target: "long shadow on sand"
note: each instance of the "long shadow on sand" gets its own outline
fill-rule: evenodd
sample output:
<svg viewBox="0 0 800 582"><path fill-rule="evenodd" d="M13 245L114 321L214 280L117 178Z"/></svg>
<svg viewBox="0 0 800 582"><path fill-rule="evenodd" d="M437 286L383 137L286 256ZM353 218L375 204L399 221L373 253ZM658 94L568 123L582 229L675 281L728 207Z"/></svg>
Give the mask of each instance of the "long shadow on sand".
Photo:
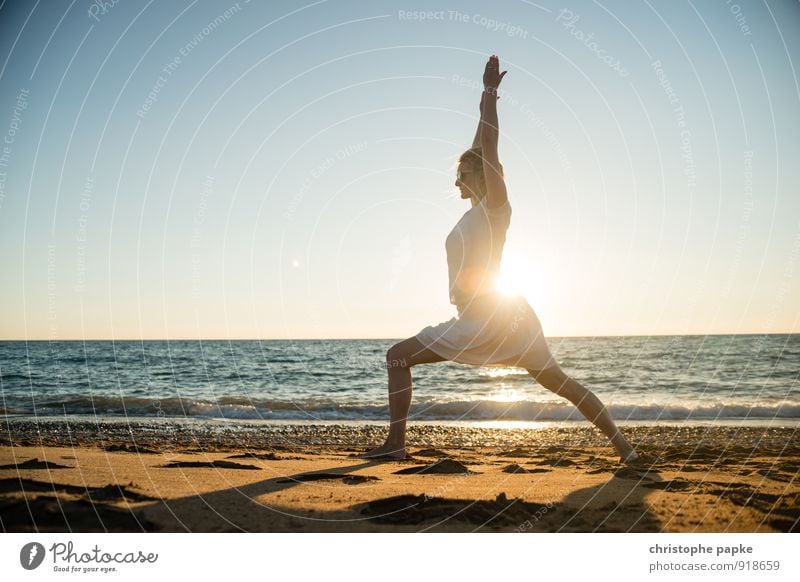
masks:
<svg viewBox="0 0 800 582"><path fill-rule="evenodd" d="M545 515L538 527L533 526L532 531L556 532L656 532L661 530L661 523L650 510L645 498L666 483L655 470L643 471L623 467L615 472L614 476L608 481L599 485L581 489L567 495L557 506L553 512Z"/></svg>
<svg viewBox="0 0 800 582"><path fill-rule="evenodd" d="M280 492L310 480L333 479L366 478L349 473L377 465L382 461L365 461L353 465L269 479L241 487L223 490L207 494L162 501L140 509L146 520L159 523L159 531L331 531L342 530L483 531L591 532L596 531L659 531L660 524L648 509L645 499L663 481L657 472L624 468L617 470L608 482L571 493L558 503L542 504L507 498L502 494L493 500L452 499L422 495L403 495L375 499L367 503L353 505L340 511L304 513L258 503L253 499L265 494ZM325 490L316 494L324 498Z"/></svg>
<svg viewBox="0 0 800 582"><path fill-rule="evenodd" d="M329 470L278 476L240 487L233 487L214 492L167 500L138 495L124 485L110 485L103 488L93 489L31 479L12 478L0 480L0 530L7 532L37 531L42 532L121 532L144 531L189 531L202 532L225 531L296 531L298 524L291 521L291 515L253 500L261 495L283 491L308 481L337 480L350 484L369 482L373 478L349 473L376 465L381 461L366 460L346 467L336 467ZM194 463L166 465L160 468L174 470L178 467L193 467ZM198 466L219 466L231 469L235 463L217 464L199 463ZM18 494L39 493L34 500L20 499ZM128 510L117 505L123 500L137 504ZM250 469L248 465L240 465L240 469ZM278 529L271 529L271 524L277 524Z"/></svg>
<svg viewBox="0 0 800 582"><path fill-rule="evenodd" d="M503 493L493 500L452 499L419 495L404 495L375 499L363 504L355 504L337 511L299 512L277 504L269 506L255 500L263 495L279 493L310 481L334 481L366 488L374 477L351 473L383 463L376 460L360 460L348 466L338 466L322 471L277 476L242 486L169 500L131 499L123 487L112 497L65 501L56 497L41 497L30 503L16 501L16 509L7 504L0 513L0 521L5 531L166 531L170 532L265 531L376 531L536 531L540 532L659 531L659 523L648 509L645 499L662 481L657 473L624 468L616 471L613 477L605 483L573 492L557 503L541 504L506 498ZM128 511L109 503L123 499L139 502ZM313 494L323 500L330 494L316 482ZM32 481L24 489L31 490Z"/></svg>
<svg viewBox="0 0 800 582"><path fill-rule="evenodd" d="M574 491L558 502L542 504L518 499L508 499L503 493L493 500L452 499L436 497L404 495L370 501L360 511L370 516L373 521L388 525L415 525L418 531L491 531L528 532L659 531L659 523L645 502L645 497L663 482L657 472L622 468L606 483Z"/></svg>
<svg viewBox="0 0 800 582"><path fill-rule="evenodd" d="M297 514L287 509L269 506L254 500L260 496L285 491L310 481L337 480L347 484L368 483L372 478L351 473L381 464L379 460L365 460L348 466L337 466L326 470L283 475L242 486L199 495L161 501L137 509L146 519L159 524L158 531L192 531L196 532L235 531L315 531L314 523L321 524L344 518L334 511L330 515L309 513ZM318 495L325 496L324 489Z"/></svg>

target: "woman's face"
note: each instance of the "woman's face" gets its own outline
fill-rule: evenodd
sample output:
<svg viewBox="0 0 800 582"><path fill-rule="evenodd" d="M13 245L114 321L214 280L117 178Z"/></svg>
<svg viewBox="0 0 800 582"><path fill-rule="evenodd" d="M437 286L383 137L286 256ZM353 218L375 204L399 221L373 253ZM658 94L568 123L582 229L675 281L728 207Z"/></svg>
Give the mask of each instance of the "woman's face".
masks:
<svg viewBox="0 0 800 582"><path fill-rule="evenodd" d="M455 185L460 189L462 199L474 198L478 201L481 197L481 176L474 168L463 162L459 164Z"/></svg>

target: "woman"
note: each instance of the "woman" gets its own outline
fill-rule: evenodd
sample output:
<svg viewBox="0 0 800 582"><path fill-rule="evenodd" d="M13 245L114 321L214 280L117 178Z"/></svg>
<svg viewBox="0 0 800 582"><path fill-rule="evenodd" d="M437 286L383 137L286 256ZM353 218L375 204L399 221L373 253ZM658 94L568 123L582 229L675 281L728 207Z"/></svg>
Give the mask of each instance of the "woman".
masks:
<svg viewBox="0 0 800 582"><path fill-rule="evenodd" d="M387 353L387 364L391 423L386 443L359 456L363 458L385 457L402 460L406 455L405 432L412 392L411 367L418 364L439 362L448 360L471 365L500 365L524 367L534 379L545 387L575 404L581 413L607 435L623 463L635 461L640 457L618 429L605 407L594 394L562 371L551 354L537 316L522 296L502 296L495 287L511 211L498 154L497 88L507 71L499 74L499 59L492 54L486 66L483 79L485 88L481 100L481 117L472 148L463 154L459 161L456 185L461 191L461 198L472 200L472 208L464 214L447 238L446 245L450 286L450 300L457 308L459 316L435 326L428 326L412 337L392 346Z"/></svg>

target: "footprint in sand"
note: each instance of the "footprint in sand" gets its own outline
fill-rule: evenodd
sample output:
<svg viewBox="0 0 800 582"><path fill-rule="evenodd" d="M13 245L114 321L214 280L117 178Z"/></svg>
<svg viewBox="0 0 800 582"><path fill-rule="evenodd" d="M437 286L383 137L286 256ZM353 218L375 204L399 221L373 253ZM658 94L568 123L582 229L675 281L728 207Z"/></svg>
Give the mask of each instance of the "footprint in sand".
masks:
<svg viewBox="0 0 800 582"><path fill-rule="evenodd" d="M69 469L75 467L60 465L50 461L39 461L37 457L24 462L23 463L11 464L0 466L0 469Z"/></svg>
<svg viewBox="0 0 800 582"><path fill-rule="evenodd" d="M245 459L245 458L261 460L280 460L284 457L281 457L272 452L266 453L245 453L233 455L226 457L228 459L234 459L238 458Z"/></svg>
<svg viewBox="0 0 800 582"><path fill-rule="evenodd" d="M422 449L424 450L417 451L413 453L415 456L426 457L446 458L451 456L448 453L434 449Z"/></svg>
<svg viewBox="0 0 800 582"><path fill-rule="evenodd" d="M159 466L159 468L219 468L228 469L251 470L259 470L262 468L252 465L248 465L222 460L217 460L215 461L202 462L196 461L174 461L164 465Z"/></svg>
<svg viewBox="0 0 800 582"><path fill-rule="evenodd" d="M366 482L381 480L377 477L373 476L353 474L318 473L309 473L278 480L277 483L308 482L322 480L341 480L346 484L358 484Z"/></svg>
<svg viewBox="0 0 800 582"><path fill-rule="evenodd" d="M504 473L541 473L550 472L550 469L540 468L534 468L528 469L519 465L515 463L513 463L501 469Z"/></svg>
<svg viewBox="0 0 800 582"><path fill-rule="evenodd" d="M470 470L461 462L451 459L443 459L432 464L408 468L400 470L394 472L394 474L479 474Z"/></svg>

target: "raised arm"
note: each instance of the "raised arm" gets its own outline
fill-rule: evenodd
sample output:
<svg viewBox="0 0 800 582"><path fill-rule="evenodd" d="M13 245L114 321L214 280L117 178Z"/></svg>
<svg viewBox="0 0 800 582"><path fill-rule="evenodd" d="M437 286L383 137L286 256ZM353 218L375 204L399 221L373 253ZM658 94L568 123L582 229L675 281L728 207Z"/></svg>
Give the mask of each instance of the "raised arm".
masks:
<svg viewBox="0 0 800 582"><path fill-rule="evenodd" d="M479 120L477 126L476 132L472 144L472 149L477 148L481 146L481 134L482 120L484 104L484 100L485 92L481 92L481 99L479 108L480 114Z"/></svg>
<svg viewBox="0 0 800 582"><path fill-rule="evenodd" d="M506 203L507 199L507 191L499 161L498 148L499 127L497 109L497 89L502 79L507 72L499 73L499 59L493 54L487 63L484 75L484 94L482 115L479 130L481 147L484 161L483 166L486 185L487 207L496 208Z"/></svg>
<svg viewBox="0 0 800 582"><path fill-rule="evenodd" d="M480 147L481 143L480 138L481 140L481 132L483 109L483 105L484 101L483 97L484 93L482 92L481 96L480 109L480 115L475 135L472 144L472 148Z"/></svg>

